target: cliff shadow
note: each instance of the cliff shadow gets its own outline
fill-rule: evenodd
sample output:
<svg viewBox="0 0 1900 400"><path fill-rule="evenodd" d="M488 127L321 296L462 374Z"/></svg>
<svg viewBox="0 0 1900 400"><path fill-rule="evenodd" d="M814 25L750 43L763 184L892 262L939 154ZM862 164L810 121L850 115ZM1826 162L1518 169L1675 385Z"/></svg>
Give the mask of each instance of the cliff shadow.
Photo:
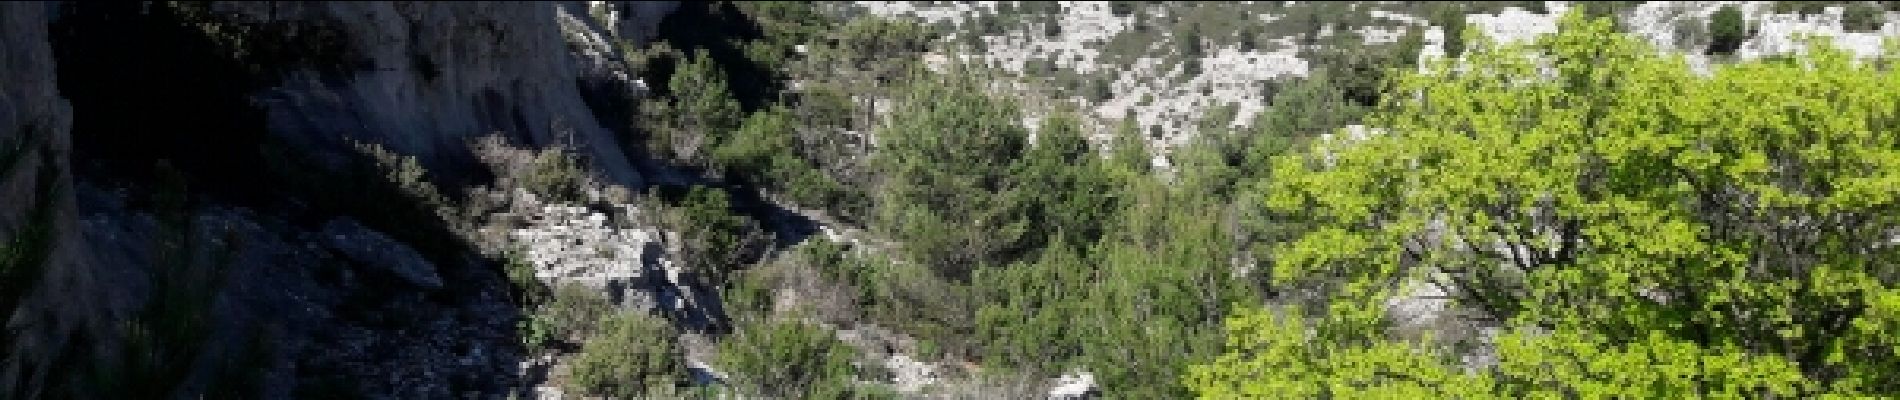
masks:
<svg viewBox="0 0 1900 400"><path fill-rule="evenodd" d="M288 70L313 70L329 79L346 79L361 66L340 31L324 24L242 23L218 20L203 3L107 2L64 2L50 28L59 88L72 106L75 179L122 195L126 204L112 208L82 204L81 212L96 215L104 233L113 233L167 204L163 194L166 169L191 183L189 194L169 205L192 211L191 220L207 218L249 228L235 238L237 260L220 292L240 293L239 299L195 317L217 325L280 326L272 334L208 339L214 346L258 340L288 351L265 363L269 375L289 377L264 393L239 393L238 398L450 397L470 392L504 396L514 382L512 370L524 357L510 285L498 263L480 259L468 244L460 242L431 207L389 179L392 174L369 157L352 158L343 166L318 162L275 140L253 96ZM434 289L407 284L369 262L345 257L313 238L324 223L350 217L424 254L447 285ZM125 257L97 269L132 277L162 269L146 257ZM140 250L134 236L103 235L100 241ZM226 363L215 349L195 363ZM164 396L166 391L153 391L140 396Z"/></svg>

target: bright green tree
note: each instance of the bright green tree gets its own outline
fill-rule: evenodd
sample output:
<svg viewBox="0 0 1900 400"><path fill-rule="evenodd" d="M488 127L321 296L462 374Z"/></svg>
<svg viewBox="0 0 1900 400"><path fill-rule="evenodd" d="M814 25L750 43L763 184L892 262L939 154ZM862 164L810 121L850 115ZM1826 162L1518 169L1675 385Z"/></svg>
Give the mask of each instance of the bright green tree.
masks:
<svg viewBox="0 0 1900 400"><path fill-rule="evenodd" d="M1460 397L1473 386L1503 397L1796 397L1823 394L1893 397L1900 388L1900 247L1891 246L1900 214L1900 77L1822 44L1804 56L1735 64L1698 77L1679 56L1661 55L1638 38L1613 32L1612 23L1571 14L1561 20L1560 31L1524 48L1473 47L1460 68L1441 63L1430 72L1400 78L1397 97L1367 120L1382 131L1317 143L1306 153L1275 158L1268 208L1304 214L1315 226L1277 249L1271 273L1276 287L1324 292L1325 301L1239 317L1231 324L1229 353L1191 371L1186 381L1204 396L1217 397L1293 386L1320 395L1359 397L1372 393ZM1463 375L1454 338L1396 339L1386 303L1420 284L1441 287L1480 323L1498 326L1496 365L1472 365L1490 373Z"/></svg>

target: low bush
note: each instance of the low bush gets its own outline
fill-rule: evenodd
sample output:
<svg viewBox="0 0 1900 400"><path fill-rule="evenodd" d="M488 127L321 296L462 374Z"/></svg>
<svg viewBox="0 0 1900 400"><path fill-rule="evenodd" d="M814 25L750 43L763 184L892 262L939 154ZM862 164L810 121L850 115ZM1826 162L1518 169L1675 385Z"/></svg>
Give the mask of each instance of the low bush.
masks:
<svg viewBox="0 0 1900 400"><path fill-rule="evenodd" d="M590 395L617 398L634 398L677 394L688 382L688 372L685 362L684 350L672 329L665 320L649 315L628 312L619 314L600 322L599 334L585 344L579 354L573 360L567 387L572 390Z"/></svg>
<svg viewBox="0 0 1900 400"><path fill-rule="evenodd" d="M854 350L832 336L829 330L803 322L788 320L772 320L745 324L720 345L719 360L734 387L744 393L773 398L807 398L828 399L865 398L877 392L855 384Z"/></svg>
<svg viewBox="0 0 1900 400"><path fill-rule="evenodd" d="M1724 6L1710 17L1709 28L1711 40L1707 53L1714 55L1725 55L1732 54L1748 38L1749 34L1746 24L1739 8L1735 6Z"/></svg>

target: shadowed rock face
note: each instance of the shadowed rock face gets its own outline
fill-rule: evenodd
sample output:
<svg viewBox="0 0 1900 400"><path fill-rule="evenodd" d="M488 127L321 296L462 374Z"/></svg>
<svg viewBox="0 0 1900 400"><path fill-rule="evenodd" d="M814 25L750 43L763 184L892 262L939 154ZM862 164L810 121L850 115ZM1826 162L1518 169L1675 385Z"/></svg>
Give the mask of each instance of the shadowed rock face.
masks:
<svg viewBox="0 0 1900 400"><path fill-rule="evenodd" d="M42 368L68 342L70 332L96 323L90 317L104 293L96 291L85 263L86 247L77 237L74 220L74 202L70 164L72 108L57 90L52 50L47 41L47 17L52 9L50 4L35 2L0 2L0 267L6 267L0 274L0 323L7 329L0 354L12 357L0 366L0 389L10 390L26 382L45 380Z"/></svg>
<svg viewBox="0 0 1900 400"><path fill-rule="evenodd" d="M11 238L14 230L22 224L29 210L40 197L34 190L36 176L43 169L66 169L65 155L70 149L69 131L72 120L71 106L59 95L55 82L51 50L48 45L45 16L50 9L44 4L28 2L0 4L0 51L0 83L5 83L0 88L0 173L0 184L4 184L4 204L0 204L0 233L0 239ZM43 159L49 152L56 162L47 165ZM58 179L69 179L69 174L60 171Z"/></svg>
<svg viewBox="0 0 1900 400"><path fill-rule="evenodd" d="M637 43L649 36L671 3L596 6L577 2L438 3L434 2L356 2L336 3L216 2L176 7L83 3L64 4L59 27L61 69L74 78L60 83L79 108L114 117L81 119L81 145L108 159L216 153L232 160L217 165L183 165L192 174L245 169L259 144L271 143L335 165L353 149L351 142L376 143L419 160L442 179L458 182L479 178L466 146L473 137L501 133L532 147L562 144L581 149L594 166L615 182L641 187L641 179L611 130L604 128L590 106L608 93L635 97L642 88L615 50L617 42ZM228 178L240 184L260 178L240 175ZM604 16L615 18L610 25L595 20ZM148 168L150 163L130 163L132 168ZM179 160L186 163L207 164L213 161Z"/></svg>
<svg viewBox="0 0 1900 400"><path fill-rule="evenodd" d="M370 229L351 219L341 218L325 224L322 231L311 241L325 244L331 249L355 262L372 267L393 275L406 283L425 290L440 290L443 286L442 279L435 270L435 266L429 263L420 253L381 233Z"/></svg>
<svg viewBox="0 0 1900 400"><path fill-rule="evenodd" d="M228 271L212 296L210 350L230 357L249 341L267 340L275 357L260 364L266 387L239 397L498 397L516 389L517 318L505 276L478 261L424 256L389 233L333 218L314 219L247 195L269 196L264 148L275 146L318 161L341 162L355 151L352 142L378 143L398 154L415 157L451 184L483 177L469 152L470 138L500 132L528 146L574 146L605 178L630 187L644 184L614 133L604 128L583 96L638 96L643 87L614 50L616 40L645 41L676 4L671 2L445 3L421 2L283 3L214 2L187 9L154 4L30 3L0 3L0 247L10 252L31 241L36 272L29 281L8 273L0 285L26 290L5 300L1 321L21 334L4 339L8 363L0 368L0 398L33 392L64 378L45 366L87 337L109 347L116 327L145 304L159 257L152 245L167 234L147 205L155 161L168 160L190 179L186 252ZM209 367L179 364L189 377L186 388L208 380ZM186 19L217 21L221 32Z"/></svg>
<svg viewBox="0 0 1900 400"><path fill-rule="evenodd" d="M243 396L258 398L446 398L470 393L497 398L515 388L514 369L521 356L513 326L520 316L508 297L507 281L494 271L474 265L431 265L409 247L343 218L324 224L324 229L301 228L281 218L249 208L208 205L191 208L189 250L194 262L220 267L223 277L216 285L207 350L241 361L234 354L260 350L269 357L256 365L261 383ZM83 184L79 187L82 231L99 266L97 281L126 294L111 308L134 311L153 288L146 277L160 267L151 244L162 239L167 229L152 215L127 204L137 195ZM191 380L217 373L211 362L173 367L193 369Z"/></svg>
<svg viewBox="0 0 1900 400"><path fill-rule="evenodd" d="M308 70L286 73L279 84L256 94L255 101L266 113L269 130L299 148L347 149L347 139L381 143L395 152L418 157L433 170L456 171L468 167L467 141L478 136L501 132L534 147L565 143L579 149L611 180L638 187L641 179L609 130L604 128L583 99L580 86L584 80L605 77L626 81L628 75L610 50L612 37L593 22L588 6L577 3L374 2L292 3L219 2L210 8L238 21L332 28L347 51L350 70L336 78ZM622 27L637 38L664 15L665 6L621 7L616 17L636 27Z"/></svg>
<svg viewBox="0 0 1900 400"><path fill-rule="evenodd" d="M43 171L54 171L52 179L62 182L70 181L65 154L70 151L71 107L58 93L55 83L51 50L46 39L46 16L49 9L45 4L29 2L0 3L0 199L5 199L0 205L0 239L13 240L36 206L48 202L70 206L70 195L47 199L37 189Z"/></svg>

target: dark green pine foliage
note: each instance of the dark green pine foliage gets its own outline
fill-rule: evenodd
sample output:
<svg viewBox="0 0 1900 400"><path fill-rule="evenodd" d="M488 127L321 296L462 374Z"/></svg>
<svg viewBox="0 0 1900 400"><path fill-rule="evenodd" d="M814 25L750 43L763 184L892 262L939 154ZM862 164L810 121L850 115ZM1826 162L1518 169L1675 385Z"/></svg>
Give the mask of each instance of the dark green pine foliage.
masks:
<svg viewBox="0 0 1900 400"><path fill-rule="evenodd" d="M1028 131L1021 126L1019 110L1011 102L986 95L975 79L954 77L944 80L918 83L900 102L886 127L878 132L879 147L872 162L884 173L877 198L879 223L875 225L902 245L912 261L927 265L950 277L966 276L973 266L1001 264L1023 250L1029 225L1023 205L1023 187L1013 174L1026 149Z"/></svg>

